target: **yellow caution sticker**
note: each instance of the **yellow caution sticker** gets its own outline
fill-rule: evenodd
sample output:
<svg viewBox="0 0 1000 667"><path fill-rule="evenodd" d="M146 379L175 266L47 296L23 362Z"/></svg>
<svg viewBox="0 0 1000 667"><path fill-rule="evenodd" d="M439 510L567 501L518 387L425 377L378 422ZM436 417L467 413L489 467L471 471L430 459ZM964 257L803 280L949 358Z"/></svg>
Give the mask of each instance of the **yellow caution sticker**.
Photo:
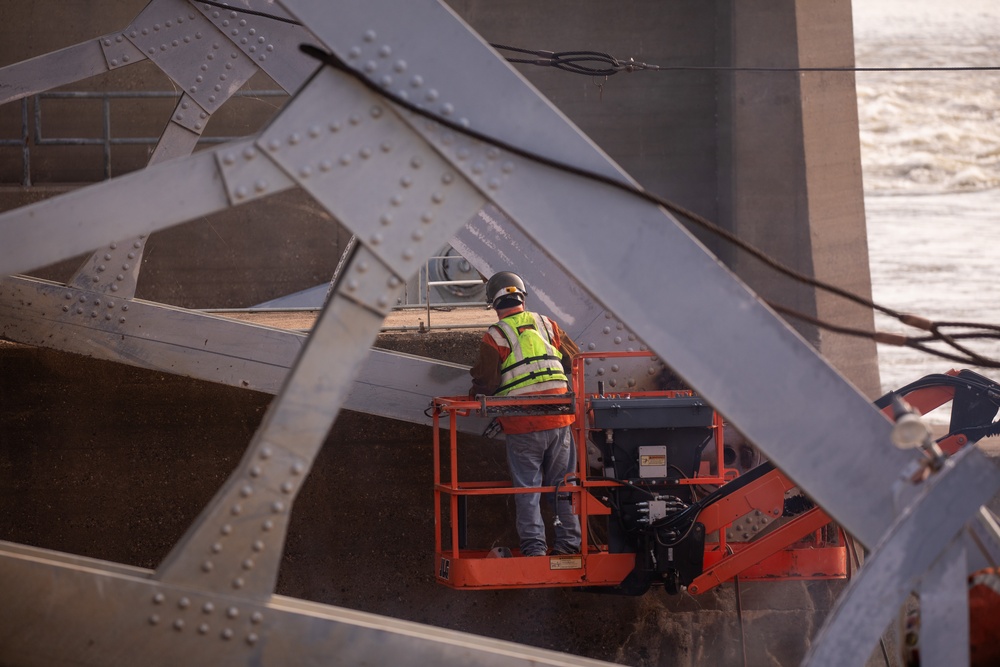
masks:
<svg viewBox="0 0 1000 667"><path fill-rule="evenodd" d="M640 455L640 466L644 467L657 466L666 466L666 456L661 454L655 455Z"/></svg>
<svg viewBox="0 0 1000 667"><path fill-rule="evenodd" d="M560 555L558 556L550 556L550 570L559 570L582 569L583 563L582 555Z"/></svg>

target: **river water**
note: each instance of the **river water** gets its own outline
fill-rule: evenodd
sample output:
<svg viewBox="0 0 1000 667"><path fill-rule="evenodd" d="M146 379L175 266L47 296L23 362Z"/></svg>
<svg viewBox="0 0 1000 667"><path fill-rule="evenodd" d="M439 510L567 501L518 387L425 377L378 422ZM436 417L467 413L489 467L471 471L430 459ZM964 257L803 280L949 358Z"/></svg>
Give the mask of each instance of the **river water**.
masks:
<svg viewBox="0 0 1000 667"><path fill-rule="evenodd" d="M1000 323L1000 71L965 71L961 72L859 72L856 78L869 246L874 300L894 308L938 320ZM858 67L1000 66L1000 1L991 0L855 0L854 7L856 58ZM878 345L882 389L889 390L926 375L956 367L956 363L908 349ZM974 345L977 352L1000 359L1000 340ZM902 331L903 327L887 317L876 316L878 329ZM1000 380L1000 371L958 365Z"/></svg>

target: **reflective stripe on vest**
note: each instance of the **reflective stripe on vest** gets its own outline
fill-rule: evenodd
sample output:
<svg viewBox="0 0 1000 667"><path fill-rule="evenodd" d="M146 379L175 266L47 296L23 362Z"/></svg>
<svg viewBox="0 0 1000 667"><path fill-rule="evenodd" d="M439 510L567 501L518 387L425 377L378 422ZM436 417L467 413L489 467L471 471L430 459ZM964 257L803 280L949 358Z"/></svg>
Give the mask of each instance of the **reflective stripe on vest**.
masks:
<svg viewBox="0 0 1000 667"><path fill-rule="evenodd" d="M489 329L490 334L499 347L507 346L511 351L501 365L500 385L494 396L516 395L553 389L565 389L568 383L561 361L562 356L552 343L554 333L550 322L543 316L528 312L520 312L503 319Z"/></svg>

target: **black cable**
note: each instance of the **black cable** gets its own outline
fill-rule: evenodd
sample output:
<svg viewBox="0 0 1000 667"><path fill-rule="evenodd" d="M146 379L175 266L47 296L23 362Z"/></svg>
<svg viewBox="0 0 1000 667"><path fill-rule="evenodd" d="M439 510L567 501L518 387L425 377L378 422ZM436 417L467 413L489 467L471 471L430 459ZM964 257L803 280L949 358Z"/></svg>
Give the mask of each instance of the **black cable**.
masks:
<svg viewBox="0 0 1000 667"><path fill-rule="evenodd" d="M941 340L954 344L947 336L934 329L934 323L924 318L900 312L845 289L803 274L784 265L706 218L631 183L546 157L443 118L385 90L348 65L336 55L309 44L301 44L300 49L306 54L349 75L374 93L415 114L433 121L456 132L542 165L613 187L657 205L699 226L737 247L772 269L794 280L888 315L909 326L933 333ZM1000 368L1000 362L975 355L956 357L932 349L913 344L909 346L935 356L982 366ZM814 318L814 323L825 328L836 326ZM890 336L881 342L906 345ZM809 316L797 313L804 318ZM984 325L987 329L993 325Z"/></svg>
<svg viewBox="0 0 1000 667"><path fill-rule="evenodd" d="M303 26L301 22L294 19L279 16L272 14L243 7L234 6L212 0L197 0L199 3L219 8L241 13L258 16L269 19L294 25Z"/></svg>

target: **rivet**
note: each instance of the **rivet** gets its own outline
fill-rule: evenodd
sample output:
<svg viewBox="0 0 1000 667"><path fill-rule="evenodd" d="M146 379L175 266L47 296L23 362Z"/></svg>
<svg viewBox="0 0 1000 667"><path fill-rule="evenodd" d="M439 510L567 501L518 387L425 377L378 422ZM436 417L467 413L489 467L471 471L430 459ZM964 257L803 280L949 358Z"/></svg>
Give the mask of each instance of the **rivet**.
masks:
<svg viewBox="0 0 1000 667"><path fill-rule="evenodd" d="M358 125L361 121L361 117L355 114L350 116L348 120L351 125Z"/></svg>
<svg viewBox="0 0 1000 667"><path fill-rule="evenodd" d="M392 224L392 215L387 213L380 216L380 223L384 226L388 226Z"/></svg>
<svg viewBox="0 0 1000 667"><path fill-rule="evenodd" d="M481 162L477 162L472 165L471 170L474 174L481 174L485 168Z"/></svg>
<svg viewBox="0 0 1000 667"><path fill-rule="evenodd" d="M592 342L587 345L588 349L592 351L592 350L596 349L596 344Z"/></svg>
<svg viewBox="0 0 1000 667"><path fill-rule="evenodd" d="M165 595L162 593L157 593L153 596L153 600L154 604L162 604L165 600Z"/></svg>
<svg viewBox="0 0 1000 667"><path fill-rule="evenodd" d="M308 166L305 166L300 169L298 173L301 178L306 178L310 177L312 173L312 169Z"/></svg>
<svg viewBox="0 0 1000 667"><path fill-rule="evenodd" d="M223 548L222 544L219 542L215 542L212 546L211 548L212 552L217 554L221 552Z"/></svg>
<svg viewBox="0 0 1000 667"><path fill-rule="evenodd" d="M190 605L190 600L186 597L182 597L178 602L178 607L181 609L187 609Z"/></svg>
<svg viewBox="0 0 1000 667"><path fill-rule="evenodd" d="M184 623L183 619L176 619L173 624L174 629L178 631L182 631L184 627Z"/></svg>
<svg viewBox="0 0 1000 667"><path fill-rule="evenodd" d="M253 488L249 485L244 485L241 489L240 493L242 497L246 498L253 494Z"/></svg>
<svg viewBox="0 0 1000 667"><path fill-rule="evenodd" d="M252 466L249 472L252 477L258 477L261 473L261 469L259 466L255 465L253 466Z"/></svg>
<svg viewBox="0 0 1000 667"><path fill-rule="evenodd" d="M63 312L67 312L69 311L69 307L64 305L62 308Z"/></svg>
<svg viewBox="0 0 1000 667"><path fill-rule="evenodd" d="M643 345L640 345L640 351L648 351L648 346L644 345L646 344L641 344Z"/></svg>
<svg viewBox="0 0 1000 667"><path fill-rule="evenodd" d="M397 276L393 275L388 279L387 283L390 288L398 288L401 284L401 280Z"/></svg>
<svg viewBox="0 0 1000 667"><path fill-rule="evenodd" d="M209 626L205 623L201 623L198 628L198 632L201 634L205 634L210 630Z"/></svg>
<svg viewBox="0 0 1000 667"><path fill-rule="evenodd" d="M446 103L442 106L441 111L442 115L448 116L454 113L454 106L450 103Z"/></svg>
<svg viewBox="0 0 1000 667"><path fill-rule="evenodd" d="M242 513L242 508L240 504L238 503L234 505L233 505L231 509L231 514L235 516L237 516Z"/></svg>
<svg viewBox="0 0 1000 667"><path fill-rule="evenodd" d="M403 251L402 255L403 259L408 261L413 259L415 254L413 250L408 248Z"/></svg>
<svg viewBox="0 0 1000 667"><path fill-rule="evenodd" d="M119 62L117 59L112 59L111 61L111 65L114 67L118 66Z"/></svg>
<svg viewBox="0 0 1000 667"><path fill-rule="evenodd" d="M226 640L230 640L231 639L233 635L233 631L231 629L227 628L222 631L221 635L222 639Z"/></svg>
<svg viewBox="0 0 1000 667"><path fill-rule="evenodd" d="M365 148L360 149L359 154L362 159L367 159L371 157L372 153L370 148L365 147Z"/></svg>
<svg viewBox="0 0 1000 667"><path fill-rule="evenodd" d="M284 503L280 501L274 501L271 506L272 511L277 514L283 512L285 508Z"/></svg>
<svg viewBox="0 0 1000 667"><path fill-rule="evenodd" d="M619 330L623 330L624 329L624 325L622 322L618 322L615 327Z"/></svg>
<svg viewBox="0 0 1000 667"><path fill-rule="evenodd" d="M255 633L250 633L247 635L246 642L250 645L254 645L258 640L258 635Z"/></svg>
<svg viewBox="0 0 1000 667"><path fill-rule="evenodd" d="M612 372L618 372L620 368L621 367L617 364L614 364L611 368Z"/></svg>
<svg viewBox="0 0 1000 667"><path fill-rule="evenodd" d="M610 334L611 330L612 329L608 326L605 326L602 330L604 334Z"/></svg>
<svg viewBox="0 0 1000 667"><path fill-rule="evenodd" d="M96 318L98 316L97 312L92 312L91 315L92 318Z"/></svg>
<svg viewBox="0 0 1000 667"><path fill-rule="evenodd" d="M302 463L298 462L292 466L292 470L293 474L300 474L305 471L305 467ZM358 263L357 270L359 273L363 273L368 270L369 266L367 261L362 260Z"/></svg>
<svg viewBox="0 0 1000 667"><path fill-rule="evenodd" d="M369 42L373 42L376 38L376 34L374 30L369 29L364 33L363 37L364 41Z"/></svg>
<svg viewBox="0 0 1000 667"><path fill-rule="evenodd" d="M376 246L380 244L382 240L382 235L377 233L372 236L370 241L372 245Z"/></svg>
<svg viewBox="0 0 1000 667"><path fill-rule="evenodd" d="M332 163L328 159L324 159L320 161L319 166L320 171L325 172L329 172L333 167Z"/></svg>
<svg viewBox="0 0 1000 667"><path fill-rule="evenodd" d="M259 455L261 459L266 459L270 458L273 454L273 450L268 446L266 445L261 448Z"/></svg>
<svg viewBox="0 0 1000 667"><path fill-rule="evenodd" d="M388 87L392 84L393 78L389 75L384 75L380 78L379 82L382 87Z"/></svg>
<svg viewBox="0 0 1000 667"><path fill-rule="evenodd" d="M235 194L238 199L242 199L247 197L249 193L248 188L241 186L236 189Z"/></svg>
<svg viewBox="0 0 1000 667"><path fill-rule="evenodd" d="M383 113L383 109L379 106L375 106L370 109L370 114L373 118L377 118L381 117Z"/></svg>
<svg viewBox="0 0 1000 667"><path fill-rule="evenodd" d="M432 201L436 204L441 204L444 200L445 199L443 194L435 192L431 197Z"/></svg>
<svg viewBox="0 0 1000 667"><path fill-rule="evenodd" d="M385 141L380 144L380 148L382 152L387 153L388 153L392 150L392 146L390 142Z"/></svg>
<svg viewBox="0 0 1000 667"><path fill-rule="evenodd" d="M425 94L425 99L429 102L433 102L437 100L439 96L438 90L434 89L429 89Z"/></svg>
<svg viewBox="0 0 1000 667"><path fill-rule="evenodd" d="M119 323L120 323L124 324L126 320L124 319L126 318L123 317L119 318Z"/></svg>
<svg viewBox="0 0 1000 667"><path fill-rule="evenodd" d="M449 145L453 142L455 138L453 134L449 132L447 132L442 135L442 143L445 145Z"/></svg>
<svg viewBox="0 0 1000 667"><path fill-rule="evenodd" d="M277 151L281 146L281 142L277 139L271 139L268 143L268 148L272 151Z"/></svg>
<svg viewBox="0 0 1000 667"><path fill-rule="evenodd" d="M339 159L340 164L344 166L350 165L351 161L351 156L346 154L343 154Z"/></svg>
<svg viewBox="0 0 1000 667"><path fill-rule="evenodd" d="M243 561L241 565L242 565L243 569L247 570L251 570L254 566L254 562L253 560L248 558Z"/></svg>
<svg viewBox="0 0 1000 667"><path fill-rule="evenodd" d="M134 259L136 255L135 254L134 252L129 252L126 256L130 259Z"/></svg>
<svg viewBox="0 0 1000 667"><path fill-rule="evenodd" d="M231 153L227 153L223 158L223 163L226 165L231 165L235 163L235 156Z"/></svg>
<svg viewBox="0 0 1000 667"><path fill-rule="evenodd" d="M417 157L413 157L410 162L410 166L414 169L418 169L422 166L422 162L421 158Z"/></svg>
<svg viewBox="0 0 1000 667"><path fill-rule="evenodd" d="M238 589L242 588L245 584L245 580L240 577L236 577L232 582L232 586L234 589Z"/></svg>
<svg viewBox="0 0 1000 667"><path fill-rule="evenodd" d="M451 184L454 180L454 176L451 172L447 172L443 174L441 180L443 184L447 185Z"/></svg>
<svg viewBox="0 0 1000 667"><path fill-rule="evenodd" d="M358 281L352 278L353 279L349 279L346 285L348 291L355 292L360 286Z"/></svg>
<svg viewBox="0 0 1000 667"><path fill-rule="evenodd" d="M412 232L411 237L414 241L421 241L424 236L423 230L417 229Z"/></svg>
<svg viewBox="0 0 1000 667"><path fill-rule="evenodd" d="M263 620L263 616L261 612L254 612L251 617L251 622L254 624L260 624Z"/></svg>
<svg viewBox="0 0 1000 667"><path fill-rule="evenodd" d="M622 340L623 339L619 336L616 336L614 339L614 343L617 344L621 344Z"/></svg>
<svg viewBox="0 0 1000 667"><path fill-rule="evenodd" d="M424 80L422 76L418 75L414 75L410 81L410 85L416 89L424 84ZM402 70L397 70L400 71Z"/></svg>
<svg viewBox="0 0 1000 667"><path fill-rule="evenodd" d="M341 127L340 123L336 122L333 122L328 125L329 130L333 133L335 133L339 131Z"/></svg>
<svg viewBox="0 0 1000 667"><path fill-rule="evenodd" d="M348 53L349 58L353 59L357 59L361 54L361 49L358 47L352 47Z"/></svg>
<svg viewBox="0 0 1000 667"><path fill-rule="evenodd" d="M298 133L294 133L289 136L288 141L289 144L294 145L300 143L302 137Z"/></svg>
<svg viewBox="0 0 1000 667"><path fill-rule="evenodd" d="M461 147L463 148L458 149L456 153L457 158L461 161L466 159L469 157L470 153L469 149L465 147Z"/></svg>
<svg viewBox="0 0 1000 667"><path fill-rule="evenodd" d="M501 183L498 179L494 178L489 180L488 185L489 189L497 190L501 187Z"/></svg>
<svg viewBox="0 0 1000 667"><path fill-rule="evenodd" d="M401 205L403 201L401 197L397 195L393 195L389 200L391 205L397 207Z"/></svg>
<svg viewBox="0 0 1000 667"><path fill-rule="evenodd" d="M83 313L83 309L78 307L76 311L77 314L81 314Z"/></svg>
<svg viewBox="0 0 1000 667"><path fill-rule="evenodd" d="M159 615L155 614L154 614L149 617L149 623L152 625L156 625L158 624L160 619Z"/></svg>
<svg viewBox="0 0 1000 667"><path fill-rule="evenodd" d="M257 540L252 543L252 549L256 552L262 552L265 546L261 540Z"/></svg>
<svg viewBox="0 0 1000 667"><path fill-rule="evenodd" d="M269 531L273 529L274 525L273 521L269 519L268 519L262 522L262 530L265 531Z"/></svg>
<svg viewBox="0 0 1000 667"><path fill-rule="evenodd" d="M597 369L596 375L600 376L604 375L605 371L603 367L601 367Z"/></svg>
<svg viewBox="0 0 1000 667"><path fill-rule="evenodd" d="M214 610L214 604L209 601L203 604L202 609L203 613L207 614L211 614Z"/></svg>
<svg viewBox="0 0 1000 667"><path fill-rule="evenodd" d="M385 295L381 295L377 300L377 304L381 307L386 307L388 304L388 299Z"/></svg>
<svg viewBox="0 0 1000 667"><path fill-rule="evenodd" d="M492 147L487 150L487 158L490 160L495 160L499 155L499 151L496 147Z"/></svg>
<svg viewBox="0 0 1000 667"><path fill-rule="evenodd" d="M394 64L394 70L399 73L404 72L407 68L407 62L404 60L397 60ZM422 79L421 82L422 84Z"/></svg>
<svg viewBox="0 0 1000 667"><path fill-rule="evenodd" d="M647 374L651 376L656 374L656 368L652 366L650 366L647 370Z"/></svg>
<svg viewBox="0 0 1000 667"><path fill-rule="evenodd" d="M366 73L372 73L376 70L378 66L376 62L371 59L364 64L363 68Z"/></svg>
<svg viewBox="0 0 1000 667"><path fill-rule="evenodd" d="M384 45L379 48L378 53L379 56L385 58L390 56L392 52L392 48L388 45Z"/></svg>
<svg viewBox="0 0 1000 667"><path fill-rule="evenodd" d="M421 215L421 221L425 224L429 224L433 222L433 215L429 212L424 211Z"/></svg>
<svg viewBox="0 0 1000 667"><path fill-rule="evenodd" d="M617 385L617 380L613 378L610 380L609 381L609 385L612 387L616 387Z"/></svg>
<svg viewBox="0 0 1000 667"><path fill-rule="evenodd" d="M106 270L106 265L105 265L102 264L97 267L97 271L100 272L104 272L102 271Z"/></svg>
<svg viewBox="0 0 1000 667"><path fill-rule="evenodd" d="M231 534L232 530L232 526L230 524L226 524L221 527L220 531L222 535L227 535Z"/></svg>
<svg viewBox="0 0 1000 667"><path fill-rule="evenodd" d="M110 314L106 314L105 316L105 320L108 321L110 321L112 318Z"/></svg>

